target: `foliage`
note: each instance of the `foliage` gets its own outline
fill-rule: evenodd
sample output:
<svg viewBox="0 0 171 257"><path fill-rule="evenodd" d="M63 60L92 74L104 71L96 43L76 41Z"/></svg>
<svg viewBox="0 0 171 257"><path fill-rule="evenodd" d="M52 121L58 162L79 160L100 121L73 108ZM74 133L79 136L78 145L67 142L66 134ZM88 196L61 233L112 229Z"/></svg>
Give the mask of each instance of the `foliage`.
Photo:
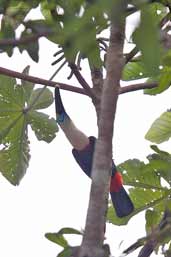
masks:
<svg viewBox="0 0 171 257"><path fill-rule="evenodd" d="M47 239L51 241L64 248L57 256L60 257L67 257L71 256L71 255L76 247L74 247L70 246L68 242L64 236L65 235L69 234L72 235L82 235L82 232L79 231L75 229L71 228L62 228L56 233L46 233L45 236Z"/></svg>
<svg viewBox="0 0 171 257"><path fill-rule="evenodd" d="M156 119L147 133L145 137L146 137L146 139L151 141L152 142L158 143L158 144L168 140L171 136L171 114L170 110L166 112L165 112L157 119Z"/></svg>
<svg viewBox="0 0 171 257"><path fill-rule="evenodd" d="M1 27L0 34L0 52L6 52L10 58L13 54L14 47L18 47L20 52L27 51L33 61L39 62L39 44L38 39L43 36L56 45L57 51L54 55L55 59L52 65L58 65L57 71L63 68L66 63L74 63L80 69L81 61L87 60L91 69L105 69L105 58L108 45L108 39L101 36L110 27L111 9L111 4L118 1L110 1L96 0L92 1L80 0L62 0L56 1L40 0L25 1L7 0L0 0ZM58 129L55 120L39 110L49 107L54 100L51 92L48 88L39 89L29 82L21 81L20 85L13 79L1 76L0 81L0 139L1 143L0 158L0 170L10 183L17 185L25 174L29 164L30 154L30 145L28 131L29 125L34 132L38 140L43 140L49 143L55 138ZM155 95L163 92L169 88L171 83L171 38L168 33L171 29L166 25L171 15L171 1L165 0L149 1L129 0L130 6L124 15L128 16L133 13L140 12L140 20L136 25L129 41L138 53L128 60L129 53L125 54L125 64L123 69L122 80L127 81L133 80L158 83L158 87L144 90L144 94ZM124 225L135 215L140 212L145 211L147 234L155 225L159 223L166 208L171 208L171 179L170 170L171 154L161 150L155 145L150 146L154 152L147 157L147 163L135 159L126 161L118 165L118 169L122 172L125 184L129 186L129 191L135 206L135 211L130 216L120 219L116 217L112 206L108 209L108 222L119 225ZM149 141L158 144L170 139L171 133L171 113L169 109L155 120L145 137ZM56 233L47 233L45 237L65 248L58 256L69 256L71 248L63 234L73 233L82 234L68 227ZM35 8L39 8L42 14L42 19L30 20L27 15ZM140 239L141 245L145 244L146 238ZM17 35L16 30L20 30L20 36ZM28 74L28 67L23 72ZM161 239L161 244L166 244Z"/></svg>
<svg viewBox="0 0 171 257"><path fill-rule="evenodd" d="M17 84L15 80L2 76L0 78L0 128L1 126L0 137L1 146L0 155L0 171L13 185L17 185L26 172L27 168L29 164L30 154L30 144L28 134L28 126L30 125L36 136L38 140L43 140L47 142L51 142L55 136L57 129L56 123L54 119L49 117L48 115L40 112L37 110L47 108L53 102L53 98L52 94L50 90L46 88L42 89L34 89L34 85L27 82L21 81L21 85ZM24 72L28 72L28 68L26 68Z"/></svg>
<svg viewBox="0 0 171 257"><path fill-rule="evenodd" d="M171 206L170 195L170 188L171 182L170 171L171 155L158 149L156 146L152 146L152 149L156 152L147 156L148 163L145 163L136 159L126 161L118 166L118 170L122 172L125 184L130 186L131 188L129 189L130 195L133 200L135 207L134 213L133 213L128 217L120 219L114 216L112 207L109 208L109 212L108 217L109 221L115 224L121 225L122 224L126 224L131 217L136 214L145 210L150 209L157 212L160 218L167 205L168 206ZM150 216L147 216L147 223L149 223L151 218ZM162 180L164 180L166 184L161 183Z"/></svg>

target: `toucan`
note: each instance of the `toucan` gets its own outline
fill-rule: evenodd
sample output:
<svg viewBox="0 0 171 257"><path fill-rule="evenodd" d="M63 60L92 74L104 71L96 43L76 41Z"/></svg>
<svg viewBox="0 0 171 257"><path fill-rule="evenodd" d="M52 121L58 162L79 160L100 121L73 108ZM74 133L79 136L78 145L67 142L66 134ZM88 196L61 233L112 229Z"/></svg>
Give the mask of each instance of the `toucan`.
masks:
<svg viewBox="0 0 171 257"><path fill-rule="evenodd" d="M73 147L72 153L76 161L82 170L87 176L91 178L91 173L93 160L93 156L95 147L96 139L94 136L87 137L84 133L77 128L65 110L61 97L60 92L58 86L55 89L55 98L56 120L57 122L65 134L67 138ZM121 218L129 215L134 211L134 206L131 199L126 191L123 186L123 181L121 173L117 171L116 167L112 159L111 179L110 184L110 194L113 205L117 216Z"/></svg>

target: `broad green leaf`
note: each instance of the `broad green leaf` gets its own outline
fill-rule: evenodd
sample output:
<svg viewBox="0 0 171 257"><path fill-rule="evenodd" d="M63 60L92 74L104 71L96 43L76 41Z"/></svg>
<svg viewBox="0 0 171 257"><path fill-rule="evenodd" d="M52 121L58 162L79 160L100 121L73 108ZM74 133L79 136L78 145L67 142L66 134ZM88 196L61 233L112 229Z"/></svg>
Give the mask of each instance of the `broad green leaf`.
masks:
<svg viewBox="0 0 171 257"><path fill-rule="evenodd" d="M147 234L150 232L154 231L153 230L160 221L163 215L161 212L154 210L147 210L145 215L146 223L146 230Z"/></svg>
<svg viewBox="0 0 171 257"><path fill-rule="evenodd" d="M144 64L140 61L136 61L138 62L130 62L125 65L123 70L122 79L126 81L135 80L144 78L148 78L150 75L149 71L145 68Z"/></svg>
<svg viewBox="0 0 171 257"><path fill-rule="evenodd" d="M154 121L151 127L148 131L145 136L146 139L152 142L154 142L158 144L168 140L171 136L171 113L170 111L166 111L168 112L165 112L158 118Z"/></svg>
<svg viewBox="0 0 171 257"><path fill-rule="evenodd" d="M49 107L53 102L53 95L51 91L47 88L41 88L33 90L29 100L28 103L29 108L32 109L41 109Z"/></svg>
<svg viewBox="0 0 171 257"><path fill-rule="evenodd" d="M150 89L143 90L145 94L154 95L161 93L170 87L171 81L171 68L169 67L164 67L161 71L161 73L158 80L158 86L154 88Z"/></svg>
<svg viewBox="0 0 171 257"><path fill-rule="evenodd" d="M26 170L27 169L30 157L29 150L29 145L26 127L26 124L25 119L23 115L21 115L17 122L11 129L7 136L6 136L4 141L5 141L4 147L0 152L0 170L3 175L14 185L18 185L20 181L25 174Z"/></svg>
<svg viewBox="0 0 171 257"><path fill-rule="evenodd" d="M146 189L152 189L152 187L157 187L155 188L161 189L160 178L157 176L156 175L155 171L150 165L140 161L136 159L131 159L133 160L128 160L118 166L118 169L122 172L124 181L125 183L126 184L131 186L132 185L136 187L137 186L142 188L146 186Z"/></svg>
<svg viewBox="0 0 171 257"><path fill-rule="evenodd" d="M2 16L0 31L0 39L15 39L15 32L9 18L6 16ZM13 53L13 48L12 46L4 45L6 46L1 46L1 52L3 49L7 53L9 57L11 57Z"/></svg>
<svg viewBox="0 0 171 257"><path fill-rule="evenodd" d="M19 49L21 53L25 50L27 51L29 55L32 59L33 61L38 62L39 60L39 47L38 38L37 40L33 40L33 42L31 42L28 44L22 44L24 45L20 44L19 47ZM30 30L26 29L26 30L22 32L21 37L22 38L24 38L34 36L34 32L33 34Z"/></svg>
<svg viewBox="0 0 171 257"><path fill-rule="evenodd" d="M28 111L27 118L28 124L30 124L32 129L35 133L36 136L38 140L43 140L49 143L54 139L58 130L57 124L54 118L49 118L49 116L47 114L35 111L30 111L29 113Z"/></svg>
<svg viewBox="0 0 171 257"><path fill-rule="evenodd" d="M138 183L136 187L129 189L129 193L132 200L134 204L135 209L129 216L122 218L117 217L114 210L112 205L111 204L108 210L107 220L111 223L112 223L116 225L126 225L130 219L132 217L140 212L141 212L149 208L153 208L154 206L163 202L167 197L165 194L165 192L161 190L161 191L158 190L154 191L154 189L150 190L150 189L143 188L143 184L142 186L141 184L142 188L138 188Z"/></svg>
<svg viewBox="0 0 171 257"><path fill-rule="evenodd" d="M24 94L25 100L28 104L31 95L34 88L34 84L30 82L23 80L21 80L21 85L22 83ZM30 66L27 66L23 71L22 73L28 75L29 73Z"/></svg>
<svg viewBox="0 0 171 257"><path fill-rule="evenodd" d="M16 85L16 83L15 79L12 79L2 75L0 75L0 102L1 108L5 103L5 108L3 108L3 111L6 110L7 106L9 107L7 108L14 112L15 111L20 111L23 106L24 102L24 99L22 87L20 85ZM1 111L2 113L2 108Z"/></svg>
<svg viewBox="0 0 171 257"><path fill-rule="evenodd" d="M151 76L156 76L159 72L160 58L161 48L159 40L159 36L158 25L156 21L157 11L156 14L152 14L150 8L144 7L141 11L141 21L139 26L135 31L133 35L133 40L136 44L142 54L142 60L144 63L145 67L147 67L147 69L151 74Z"/></svg>
<svg viewBox="0 0 171 257"><path fill-rule="evenodd" d="M132 214L128 216L121 218L117 217L117 216L113 207L110 201L109 204L107 215L107 222L111 223L115 225L126 225L130 219L133 215Z"/></svg>
<svg viewBox="0 0 171 257"><path fill-rule="evenodd" d="M51 142L55 136L57 130L57 126L56 122L53 118L49 118L47 114L37 112L36 110L32 110L30 105L26 105L31 102L30 101L34 100L34 103L32 102L34 109L39 108L45 108L51 104L53 100L52 97L52 93L47 89L43 92L42 96L38 97L41 90L34 90L34 85L22 81L22 85L17 85L15 80L4 76L0 76L0 141L1 145L0 156L0 172L6 177L8 181L14 185L18 185L20 181L24 175L29 164L30 155L29 150L29 144L27 132L28 126L30 124L39 140L44 140L47 142ZM27 67L23 72L27 74L29 69Z"/></svg>
<svg viewBox="0 0 171 257"><path fill-rule="evenodd" d="M150 5L147 6L147 7L150 11L151 15L155 17L155 20L156 24L160 24L160 21L165 17L168 12L167 13L167 8L162 4L162 0L161 2L155 3L155 2Z"/></svg>
<svg viewBox="0 0 171 257"><path fill-rule="evenodd" d="M169 67L171 66L171 50L170 49L165 53L167 54L164 54L162 61L163 65Z"/></svg>
<svg viewBox="0 0 171 257"><path fill-rule="evenodd" d="M3 111L1 111L0 116L0 143L3 143L4 140L3 139L7 136L10 131L16 124L21 117L21 114L19 113L16 114L15 112L10 115L8 115L9 111L4 111L4 114ZM1 107L1 103L0 105Z"/></svg>
<svg viewBox="0 0 171 257"><path fill-rule="evenodd" d="M41 3L41 11L43 15L46 20L52 21L53 17L52 19L51 9L52 11L55 7L56 8L55 2L50 2L47 0L43 0Z"/></svg>
<svg viewBox="0 0 171 257"><path fill-rule="evenodd" d="M15 17L15 20L14 18L12 19L13 25L14 26L15 24L15 27L19 26L21 24L25 17L32 8L32 7L34 7L25 1L10 1L9 4L7 0L6 2L6 12L7 16L11 17ZM31 0L32 4L34 3Z"/></svg>
<svg viewBox="0 0 171 257"><path fill-rule="evenodd" d="M148 165L152 167L152 169L156 170L158 176L162 177L167 183L171 185L171 175L170 171L171 161L171 154L168 153L160 150L157 146L152 146L152 149L157 153L150 154L147 158L151 164Z"/></svg>
<svg viewBox="0 0 171 257"><path fill-rule="evenodd" d="M58 233L46 233L45 236L47 239L63 247L64 247L64 248L69 246L67 241L62 234Z"/></svg>
<svg viewBox="0 0 171 257"><path fill-rule="evenodd" d="M38 41L35 41L31 43L27 45L28 46L24 49L28 52L29 56L33 59L31 60L35 61L37 64L39 60L39 45Z"/></svg>

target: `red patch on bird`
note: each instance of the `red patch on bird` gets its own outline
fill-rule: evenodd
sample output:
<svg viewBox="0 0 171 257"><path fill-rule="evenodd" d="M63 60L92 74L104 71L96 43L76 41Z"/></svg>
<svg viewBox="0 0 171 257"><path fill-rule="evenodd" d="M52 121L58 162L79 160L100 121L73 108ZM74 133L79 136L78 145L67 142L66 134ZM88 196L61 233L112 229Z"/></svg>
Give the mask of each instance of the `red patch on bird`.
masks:
<svg viewBox="0 0 171 257"><path fill-rule="evenodd" d="M111 178L110 188L110 192L118 192L122 186L123 184L123 180L122 176L120 172L116 172Z"/></svg>

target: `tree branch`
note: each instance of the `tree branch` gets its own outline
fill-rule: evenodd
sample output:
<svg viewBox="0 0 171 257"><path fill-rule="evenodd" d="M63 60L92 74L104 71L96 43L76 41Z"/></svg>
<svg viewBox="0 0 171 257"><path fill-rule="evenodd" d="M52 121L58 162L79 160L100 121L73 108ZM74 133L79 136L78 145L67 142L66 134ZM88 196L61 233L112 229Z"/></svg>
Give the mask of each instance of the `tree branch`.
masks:
<svg viewBox="0 0 171 257"><path fill-rule="evenodd" d="M96 96L95 102L94 100L93 103L95 107L97 115L97 122L99 119L101 105L100 107L100 100L102 92L103 86L103 74L101 69L97 68L93 67L95 68L91 68L91 77L93 85L93 89L92 89L94 93Z"/></svg>
<svg viewBox="0 0 171 257"><path fill-rule="evenodd" d="M101 102L101 107L98 125L98 139L96 143L93 161L92 175L91 173L92 180L89 204L84 235L83 234L83 239L80 252L80 257L86 256L89 257L104 256L104 253L102 249L104 238L104 231L106 218L109 188L111 173L112 149L113 126L116 110L117 101L119 92L121 76L124 62L123 55L124 32L125 28L125 19L123 13L125 10L127 5L125 0L116 1L111 11L112 18L111 19L111 25L109 47L107 51L106 68L107 73L104 81Z"/></svg>
<svg viewBox="0 0 171 257"><path fill-rule="evenodd" d="M1 67L0 68L0 74L7 76L16 78L31 82L37 84L45 85L47 86L54 87L58 86L61 89L77 93L84 95L89 96L87 92L84 89L72 86L72 85L67 84L53 81L44 79L41 78L28 75L8 69ZM139 90L145 89L149 89L154 88L158 86L158 84L159 83L155 82L143 83L134 84L122 87L120 87L119 92L119 94L122 94ZM102 80L102 79L101 75L100 78L100 84ZM96 81L96 78L94 78L94 81ZM95 74L95 71L92 73ZM97 77L99 78L99 74Z"/></svg>
<svg viewBox="0 0 171 257"><path fill-rule="evenodd" d="M25 73L22 73L14 71L1 67L0 68L0 74L20 79L31 82L37 84L45 85L47 86L54 87L58 86L61 89L69 91L74 92L85 95L87 95L87 94L84 89L72 86L73 85L70 85L58 82L53 81L40 78L24 74Z"/></svg>
<svg viewBox="0 0 171 257"><path fill-rule="evenodd" d="M133 60L132 59L138 52L139 51L137 47L134 47L129 53L125 55L125 61L126 65L129 61Z"/></svg>
<svg viewBox="0 0 171 257"><path fill-rule="evenodd" d="M158 83L156 82L145 82L147 83L142 83L127 85L129 86L120 87L119 94L123 94L125 93L137 91L137 90L148 89L156 88L158 85Z"/></svg>
<svg viewBox="0 0 171 257"><path fill-rule="evenodd" d="M95 96L92 91L92 90L81 74L78 69L76 65L73 63L69 63L69 67L70 67L73 73L82 87L84 88L87 93L92 99L96 97Z"/></svg>

